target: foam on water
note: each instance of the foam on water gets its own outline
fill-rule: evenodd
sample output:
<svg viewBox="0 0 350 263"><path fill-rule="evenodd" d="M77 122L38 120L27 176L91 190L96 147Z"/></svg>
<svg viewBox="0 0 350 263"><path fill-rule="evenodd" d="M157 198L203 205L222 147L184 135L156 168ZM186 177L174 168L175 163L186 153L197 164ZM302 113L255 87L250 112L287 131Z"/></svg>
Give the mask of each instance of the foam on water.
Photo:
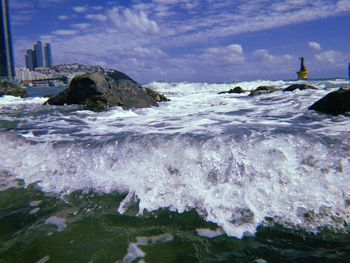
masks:
<svg viewBox="0 0 350 263"><path fill-rule="evenodd" d="M45 224L53 225L57 227L57 231L60 232L64 230L67 226L64 218L61 218L56 216L53 216L49 217L49 218L45 220Z"/></svg>
<svg viewBox="0 0 350 263"><path fill-rule="evenodd" d="M0 116L0 120L18 122L16 128L3 128L0 134L0 182L12 182L22 178L26 186L37 182L43 191L63 195L83 189L107 193L115 191L129 193L117 210L121 213L127 211L129 205L138 204L140 216L145 211L155 211L163 207L179 213L195 208L204 219L215 223L229 235L239 237L256 231L257 226L264 223L267 218L272 218L282 224L295 226L315 231L321 226L341 228L348 219L350 199L350 177L349 138L350 123L347 117L330 117L306 110L312 103L330 91L325 83L316 83L320 89L290 92L277 91L273 93L256 97L249 97L245 94L216 94L238 85L248 90L259 85L275 85L281 90L288 82L260 82L229 84L153 83L149 85L170 97L171 102L161 104L159 108L141 109L126 111L116 108L107 112L95 113L73 106L62 108L42 105L34 99L28 104L21 98L22 104L7 104ZM209 236L213 233L200 230L201 234ZM24 107L18 112L18 105ZM54 224L59 221L50 220Z"/></svg>
<svg viewBox="0 0 350 263"><path fill-rule="evenodd" d="M6 105L10 105L29 104L36 104L40 103L41 104L45 102L49 98L41 98L37 97L33 98L25 98L25 99L13 96L6 95L1 97L0 98L0 104L1 106Z"/></svg>
<svg viewBox="0 0 350 263"><path fill-rule="evenodd" d="M205 228L198 228L200 229L196 229L198 235L201 236L209 238L214 238L220 236L224 234L224 231L221 229L220 228L213 230Z"/></svg>
<svg viewBox="0 0 350 263"><path fill-rule="evenodd" d="M52 145L48 143L32 144L20 139L15 140L1 136L2 145L8 152L0 151L2 162L0 169L9 171L17 177L23 179L27 185L36 182L44 191L65 194L81 189L91 189L107 193L112 191L129 192L138 197L140 215L145 211L154 211L165 206L173 211L183 212L194 208L207 220L216 223L224 229L227 234L240 237L246 232L254 233L258 225L268 217L276 218L282 222L301 226L312 230L323 224L334 225L331 216L338 212L346 220L347 210L350 197L350 187L348 183L350 174L350 161L347 149L341 149L339 141L332 149L321 142L304 135L281 135L267 136L253 133L237 139L230 137L212 138L201 140L188 136L163 137L159 136L146 136L121 142L115 141L96 146L73 144ZM311 219L303 216L311 210L316 215ZM122 205L131 201L130 194Z"/></svg>

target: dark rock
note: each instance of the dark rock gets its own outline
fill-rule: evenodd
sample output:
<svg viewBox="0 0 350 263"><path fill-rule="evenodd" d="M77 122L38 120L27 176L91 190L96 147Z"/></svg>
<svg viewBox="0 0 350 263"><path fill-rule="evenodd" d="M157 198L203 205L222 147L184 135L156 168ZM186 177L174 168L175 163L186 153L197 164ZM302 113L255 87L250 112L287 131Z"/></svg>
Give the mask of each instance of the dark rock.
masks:
<svg viewBox="0 0 350 263"><path fill-rule="evenodd" d="M309 108L310 110L314 110L328 114L335 115L343 114L348 113L350 112L350 89L348 88L341 88L337 90L332 92L331 92L321 99L319 100L311 106Z"/></svg>
<svg viewBox="0 0 350 263"><path fill-rule="evenodd" d="M255 89L256 90L251 91L249 95L252 96L260 95L262 94L271 93L277 90L276 89L274 86L260 86Z"/></svg>
<svg viewBox="0 0 350 263"><path fill-rule="evenodd" d="M311 85L307 84L295 84L291 85L288 87L282 90L285 91L293 91L297 89L302 90L310 89L314 89L316 90L317 88Z"/></svg>
<svg viewBox="0 0 350 263"><path fill-rule="evenodd" d="M9 95L23 98L26 97L26 90L23 88L11 82L6 81L2 81L1 83L0 81L0 97L5 95Z"/></svg>
<svg viewBox="0 0 350 263"><path fill-rule="evenodd" d="M157 102L170 101L170 100L163 95L158 93L151 89L146 87L145 89L144 87L145 92L156 100Z"/></svg>
<svg viewBox="0 0 350 263"><path fill-rule="evenodd" d="M101 73L90 73L75 77L71 82L69 88L58 94L54 97L49 99L45 104L57 105L74 104L78 104L85 105L89 110L98 111L108 110L110 107L119 106L126 110L133 108L143 108L155 106L158 106L157 100L147 93L144 88L128 76L121 72L115 71L107 74ZM159 97L160 101L164 101L165 97L152 90L152 94L156 97Z"/></svg>
<svg viewBox="0 0 350 263"><path fill-rule="evenodd" d="M233 94L238 94L246 92L244 89L239 86L238 86L234 88L229 90L230 91L225 91L217 93L219 94L226 94L226 93L230 94L235 93Z"/></svg>

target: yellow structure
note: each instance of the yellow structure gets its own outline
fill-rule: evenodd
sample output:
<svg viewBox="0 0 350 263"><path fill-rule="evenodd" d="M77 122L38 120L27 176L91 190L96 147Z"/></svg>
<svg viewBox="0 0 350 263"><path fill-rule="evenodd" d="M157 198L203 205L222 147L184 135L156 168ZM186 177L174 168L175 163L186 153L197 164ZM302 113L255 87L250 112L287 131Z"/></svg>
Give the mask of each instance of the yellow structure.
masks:
<svg viewBox="0 0 350 263"><path fill-rule="evenodd" d="M301 61L300 71L297 72L298 78L299 79L303 79L303 80L307 79L309 75L309 71L307 69L304 64L304 57L301 57L299 58Z"/></svg>

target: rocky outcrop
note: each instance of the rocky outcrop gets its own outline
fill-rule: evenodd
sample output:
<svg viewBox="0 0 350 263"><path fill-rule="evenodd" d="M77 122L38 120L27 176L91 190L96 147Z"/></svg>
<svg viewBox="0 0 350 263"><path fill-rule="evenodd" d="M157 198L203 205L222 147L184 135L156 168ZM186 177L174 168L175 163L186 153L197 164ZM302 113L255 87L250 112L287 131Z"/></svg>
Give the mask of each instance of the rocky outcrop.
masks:
<svg viewBox="0 0 350 263"><path fill-rule="evenodd" d="M311 85L307 84L294 84L282 90L285 91L293 91L297 89L300 90L312 89L316 90L317 88Z"/></svg>
<svg viewBox="0 0 350 263"><path fill-rule="evenodd" d="M89 110L98 111L106 110L112 107L119 106L126 110L133 108L143 108L157 106L159 101L164 101L169 100L155 91L147 91L142 86L125 74L119 71L115 71L106 74L102 73L90 73L75 77L71 82L69 88L68 88L54 97L49 99L46 103L52 105L78 104L85 105Z"/></svg>
<svg viewBox="0 0 350 263"><path fill-rule="evenodd" d="M158 102L169 101L171 101L163 95L151 89L146 87L145 89L144 87L144 91Z"/></svg>
<svg viewBox="0 0 350 263"><path fill-rule="evenodd" d="M264 94L271 93L275 91L276 91L276 87L272 86L260 86L258 87L254 90L250 92L249 96L254 96Z"/></svg>
<svg viewBox="0 0 350 263"><path fill-rule="evenodd" d="M311 106L309 108L310 110L314 110L328 114L333 115L346 114L350 114L350 89L348 88L341 88L328 94L326 96L319 100Z"/></svg>
<svg viewBox="0 0 350 263"><path fill-rule="evenodd" d="M9 95L23 98L27 96L26 91L24 88L20 87L15 84L11 82L6 81L2 81L1 83L0 81L0 97L5 95Z"/></svg>
<svg viewBox="0 0 350 263"><path fill-rule="evenodd" d="M220 92L217 94L238 94L246 92L244 89L239 86L238 86L234 88L229 90L230 91L226 91Z"/></svg>

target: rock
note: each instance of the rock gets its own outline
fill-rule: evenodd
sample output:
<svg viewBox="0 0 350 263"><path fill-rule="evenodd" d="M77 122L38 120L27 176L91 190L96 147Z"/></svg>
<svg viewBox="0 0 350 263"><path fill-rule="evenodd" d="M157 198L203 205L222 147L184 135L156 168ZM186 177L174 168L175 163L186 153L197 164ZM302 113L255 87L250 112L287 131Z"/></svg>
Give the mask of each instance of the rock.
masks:
<svg viewBox="0 0 350 263"><path fill-rule="evenodd" d="M317 88L311 85L307 84L295 84L291 85L288 87L282 90L285 91L293 91L297 89L301 90L312 89L317 89Z"/></svg>
<svg viewBox="0 0 350 263"><path fill-rule="evenodd" d="M260 86L254 90L250 92L249 96L253 96L269 93L276 91L276 88L273 86Z"/></svg>
<svg viewBox="0 0 350 263"><path fill-rule="evenodd" d="M75 77L71 82L69 88L68 88L54 97L49 99L45 104L55 105L76 104L85 105L89 110L98 111L108 110L110 107L119 106L126 110L133 108L143 108L155 106L158 106L157 98L161 101L167 100L163 95L159 94L155 91L149 89L148 92L139 84L124 73L117 71L105 74L103 73L90 73ZM149 94L150 92L153 96Z"/></svg>
<svg viewBox="0 0 350 263"><path fill-rule="evenodd" d="M229 90L230 91L225 91L217 93L219 94L227 94L225 93L231 94L233 93L238 94L246 92L244 89L239 86L238 86L234 88Z"/></svg>
<svg viewBox="0 0 350 263"><path fill-rule="evenodd" d="M0 97L5 95L9 95L23 98L27 95L25 89L11 82L5 81L1 81L0 84Z"/></svg>
<svg viewBox="0 0 350 263"><path fill-rule="evenodd" d="M316 102L311 106L309 108L310 110L314 110L328 114L332 115L336 115L348 113L350 112L350 89L348 88L339 88L338 90L331 92L321 99Z"/></svg>
<svg viewBox="0 0 350 263"><path fill-rule="evenodd" d="M144 87L145 92L156 100L157 102L170 101L170 100L163 95L158 93L151 89L146 87L145 89Z"/></svg>

